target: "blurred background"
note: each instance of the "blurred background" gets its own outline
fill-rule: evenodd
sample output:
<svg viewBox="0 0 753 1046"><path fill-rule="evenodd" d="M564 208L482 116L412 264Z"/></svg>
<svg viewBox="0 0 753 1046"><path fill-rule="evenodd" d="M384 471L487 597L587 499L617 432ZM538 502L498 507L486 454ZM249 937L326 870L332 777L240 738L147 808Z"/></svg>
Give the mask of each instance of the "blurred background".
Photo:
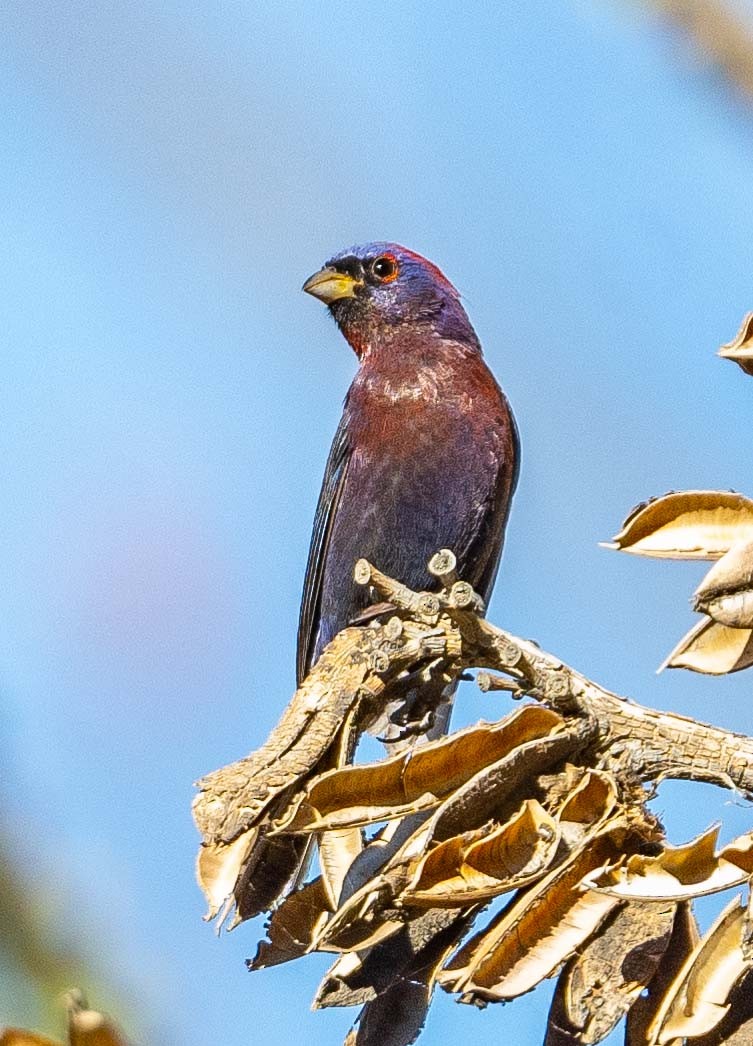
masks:
<svg viewBox="0 0 753 1046"><path fill-rule="evenodd" d="M254 952L261 921L217 940L193 877L192 781L261 744L293 690L298 603L320 475L356 361L319 304L298 292L302 281L335 251L354 242L393 238L431 257L461 289L491 365L513 402L524 443L523 466L491 618L539 642L605 685L650 704L752 732L753 671L720 680L654 669L694 620L687 601L706 566L623 558L598 548L637 501L673 488L752 488L753 380L713 355L753 306L751 3L534 1L527 4L385 2L365 5L5 0L0 16L2 280L0 601L0 1022L58 1031L57 993L75 983L122 1020L140 1046L234 1046L340 1042L356 1013L307 1008L327 961L318 957L249 976L242 960ZM422 1042L541 1042L547 992L478 1013L438 992ZM751 827L750 810L711 787L665 784L654 805L677 843L723 817L725 839ZM458 724L505 713L508 699L464 688Z"/></svg>

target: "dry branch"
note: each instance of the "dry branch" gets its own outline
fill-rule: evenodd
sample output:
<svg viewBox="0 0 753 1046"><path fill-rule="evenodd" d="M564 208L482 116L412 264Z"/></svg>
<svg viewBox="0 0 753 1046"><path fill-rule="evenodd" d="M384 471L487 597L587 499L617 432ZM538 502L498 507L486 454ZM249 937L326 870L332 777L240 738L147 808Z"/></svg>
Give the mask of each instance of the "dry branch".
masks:
<svg viewBox="0 0 753 1046"><path fill-rule="evenodd" d="M644 804L658 781L668 777L710 782L753 796L753 740L676 714L654 711L606 690L552 655L484 620L482 602L442 555L430 564L443 587L437 592L414 592L362 560L354 574L385 610L365 627L349 628L337 636L289 704L277 729L259 752L203 778L193 812L203 839L199 873L213 915L225 900L236 909L235 923L264 907L276 909L253 968L293 959L315 949L339 955L318 993L316 1005L364 1005L351 1044L384 1042L384 1022L397 998L406 1002L389 1041L411 1043L423 1022L435 983L476 1004L512 998L565 968L550 1022L550 1041L599 1042L648 987L662 953L674 949L670 932L675 909L689 898L746 882L753 866L748 835L715 854L715 837L704 836L680 849L665 848L663 831ZM428 672L453 682L468 668L484 669L483 686L508 689L535 699L496 723L478 725L369 765L349 766L358 735L405 684ZM741 908L732 931L699 943L657 997L649 1028L664 1028L692 984L698 1000L700 1035L730 1010L724 998L706 1002L708 955L725 954L726 979L712 981L709 992L731 993L751 968L750 927ZM312 838L319 839L321 878L289 895L289 870L269 853L301 854ZM486 902L507 892L512 898L495 919L457 950ZM616 962L610 940L619 939L624 961ZM369 842L362 829L386 823ZM264 903L259 902L258 878L264 876Z"/></svg>
<svg viewBox="0 0 753 1046"><path fill-rule="evenodd" d="M677 26L693 45L700 59L717 67L722 75L740 92L749 98L753 95L753 31L750 21L735 11L733 5L715 0L643 0L644 5L655 9L666 19Z"/></svg>

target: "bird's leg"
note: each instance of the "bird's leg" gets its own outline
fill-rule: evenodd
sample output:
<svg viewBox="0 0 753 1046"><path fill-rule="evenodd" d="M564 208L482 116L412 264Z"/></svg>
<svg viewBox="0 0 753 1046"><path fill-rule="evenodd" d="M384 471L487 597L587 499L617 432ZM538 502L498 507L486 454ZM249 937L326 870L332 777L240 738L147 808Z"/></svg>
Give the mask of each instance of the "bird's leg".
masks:
<svg viewBox="0 0 753 1046"><path fill-rule="evenodd" d="M436 709L427 709L422 718L417 720L411 719L398 726L399 721L398 717L403 712L399 709L391 718L390 730L394 726L397 731L394 735L388 732L376 738L385 745L393 745L409 739L425 735L433 728L436 716Z"/></svg>
<svg viewBox="0 0 753 1046"><path fill-rule="evenodd" d="M404 693L435 681L435 672L437 668L442 662L442 658L436 658L428 663L420 667L407 672L405 674L398 677L393 686L394 691L400 693Z"/></svg>
<svg viewBox="0 0 753 1046"><path fill-rule="evenodd" d="M401 693L406 693L406 700L397 707L389 716L390 730L393 726L399 731L395 734L386 733L381 739L384 743L391 744L428 733L434 725L437 708L443 700L447 688L453 681L444 671L438 676L436 670L442 662L439 658L417 670L409 673L397 681Z"/></svg>
<svg viewBox="0 0 753 1046"><path fill-rule="evenodd" d="M397 739L394 732L405 728L408 723L412 724L409 730L417 733L419 729L418 725L425 712L426 701L422 700L420 714L414 714L419 707L419 700L427 689L436 692L437 683L434 670L441 660L436 658L420 666L403 672L396 677L390 686L387 703L382 702L378 709L372 707L367 715L367 729L385 744L393 744Z"/></svg>

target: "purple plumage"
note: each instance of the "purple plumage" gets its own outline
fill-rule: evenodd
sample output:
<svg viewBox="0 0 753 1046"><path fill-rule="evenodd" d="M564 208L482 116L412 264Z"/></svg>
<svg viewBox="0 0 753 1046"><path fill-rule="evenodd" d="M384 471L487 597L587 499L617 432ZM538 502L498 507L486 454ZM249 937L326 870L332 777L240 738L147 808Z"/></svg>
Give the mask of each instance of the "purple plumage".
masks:
<svg viewBox="0 0 753 1046"><path fill-rule="evenodd" d="M505 397L482 358L481 347L455 289L433 263L396 244L377 243L351 249L334 257L304 285L304 289L327 303L338 326L360 359L360 367L346 397L344 412L330 453L316 515L305 581L298 637L298 678L300 682L331 638L365 608L369 596L353 582L353 565L361 555L387 573L416 589L432 589L438 584L427 572L428 558L441 547L455 552L460 576L471 583L486 601L493 587L518 470L519 450L514 418Z"/></svg>

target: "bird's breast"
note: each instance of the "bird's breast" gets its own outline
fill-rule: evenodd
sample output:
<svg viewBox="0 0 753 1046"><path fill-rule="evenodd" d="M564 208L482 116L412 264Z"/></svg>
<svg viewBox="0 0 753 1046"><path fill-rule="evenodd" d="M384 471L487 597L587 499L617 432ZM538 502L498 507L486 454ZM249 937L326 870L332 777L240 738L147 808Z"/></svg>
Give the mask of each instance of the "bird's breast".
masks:
<svg viewBox="0 0 753 1046"><path fill-rule="evenodd" d="M360 398L367 401L368 409L384 410L402 403L424 403L428 405L438 403L441 396L441 377L433 368L426 367L407 373L398 373L393 375L365 374L359 386Z"/></svg>
<svg viewBox="0 0 753 1046"><path fill-rule="evenodd" d="M349 494L360 507L364 527L375 526L385 539L388 533L410 540L410 534L422 532L438 537L446 520L449 538L464 539L492 499L504 453L501 430L490 416L488 399L471 383L458 381L456 376L435 368L417 370L407 375L383 375L357 385L348 401L349 427L352 455L347 484ZM492 391L498 392L492 378Z"/></svg>
<svg viewBox="0 0 753 1046"><path fill-rule="evenodd" d="M351 453L331 534L322 590L321 618L326 625L319 639L320 646L364 607L368 594L352 585L353 563L362 556L416 589L433 585L425 567L429 558L438 548L449 547L456 553L463 577L486 592L491 583L499 552L515 466L514 426L504 397L480 356L466 360L459 359L427 367L406 365L368 369L363 364L348 394L344 419Z"/></svg>
<svg viewBox="0 0 753 1046"><path fill-rule="evenodd" d="M362 367L350 390L347 405L351 443L355 451L365 457L396 461L414 457L419 470L422 460L426 465L446 455L456 458L475 455L482 446L491 447L495 441L496 415L503 413L501 393L482 360L478 358L469 365L467 360L447 361L431 361L424 364L374 368Z"/></svg>

